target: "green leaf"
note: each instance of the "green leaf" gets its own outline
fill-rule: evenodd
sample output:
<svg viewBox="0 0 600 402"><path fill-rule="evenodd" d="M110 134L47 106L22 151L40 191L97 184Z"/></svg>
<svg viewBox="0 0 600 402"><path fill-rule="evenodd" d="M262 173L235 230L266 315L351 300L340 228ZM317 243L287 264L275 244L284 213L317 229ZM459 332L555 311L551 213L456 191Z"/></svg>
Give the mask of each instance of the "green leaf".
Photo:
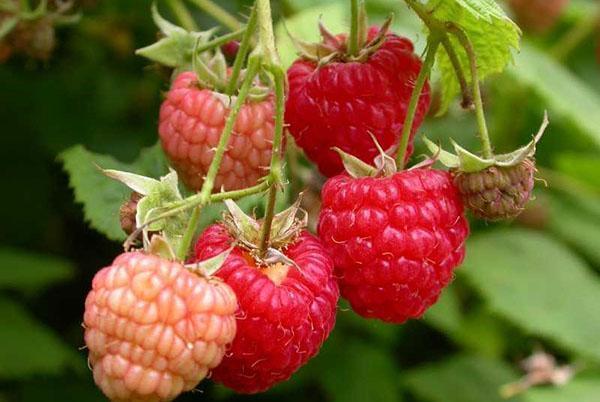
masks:
<svg viewBox="0 0 600 402"><path fill-rule="evenodd" d="M440 362L426 365L413 370L404 375L405 384L412 392L425 401L436 402L492 402L517 401L520 399L512 398L507 400L502 398L499 393L500 387L517 379L512 369L502 362L469 355L459 355Z"/></svg>
<svg viewBox="0 0 600 402"><path fill-rule="evenodd" d="M431 0L427 3L427 7L438 20L445 22L451 22L459 26L467 34L473 45L477 58L478 70L480 81L491 75L502 72L513 59L513 52L519 49L519 44L521 32L517 25L509 19L500 7L492 0ZM445 113L452 101L460 91L460 86L454 69L443 47L439 48L437 56L437 67L440 73L442 89L441 105L439 114ZM463 71L467 77L467 81L470 82L470 67L466 53L458 41L451 35L451 41L459 59Z"/></svg>
<svg viewBox="0 0 600 402"><path fill-rule="evenodd" d="M566 242L571 245L585 256L600 266L600 215L586 209L574 199L577 195L571 193L571 197L555 195L557 196L548 197L550 212L548 223L548 229L557 236ZM600 197L586 198L586 200L591 201L596 203L596 205L600 205Z"/></svg>
<svg viewBox="0 0 600 402"><path fill-rule="evenodd" d="M115 241L122 241L126 237L119 224L119 210L122 203L127 200L131 191L125 186L105 176L98 167L114 169L124 171L130 171L147 176L158 177L167 172L167 165L159 144L142 151L138 159L130 164L119 162L111 156L96 154L79 145L70 148L58 156L69 176L70 184L74 191L76 201L83 204L84 217L91 227Z"/></svg>
<svg viewBox="0 0 600 402"><path fill-rule="evenodd" d="M583 378L576 379L564 386L558 387L536 387L527 392L524 396L525 402L597 402L600 394L600 378Z"/></svg>
<svg viewBox="0 0 600 402"><path fill-rule="evenodd" d="M600 192L600 175L597 173L600 172L600 157L573 153L559 154L555 161L556 169L565 174L575 179L583 182L592 187Z"/></svg>
<svg viewBox="0 0 600 402"><path fill-rule="evenodd" d="M70 262L60 258L47 255L38 254L23 250L4 248L0 248L0 284L0 288L16 289L21 291L34 292L51 285L71 278L73 273L73 267Z"/></svg>
<svg viewBox="0 0 600 402"><path fill-rule="evenodd" d="M551 112L552 119L557 121L564 120L575 128L574 133L586 139L588 143L600 147L600 100L600 96L586 83L550 57L529 45L525 44L516 60L516 66L509 70L512 77L522 84L530 88L532 92L540 97Z"/></svg>
<svg viewBox="0 0 600 402"><path fill-rule="evenodd" d="M386 350L364 340L356 338L347 333L343 334L334 332L331 338L326 344L321 353L307 369L321 383L331 402L392 402L401 400L396 374L398 370L394 363L393 355Z"/></svg>
<svg viewBox="0 0 600 402"><path fill-rule="evenodd" d="M5 379L19 379L37 374L52 375L59 374L69 367L81 369L83 367L83 362L73 348L64 344L54 333L31 317L28 312L19 305L8 299L0 297L0 316L2 320L0 327L0 378Z"/></svg>
<svg viewBox="0 0 600 402"><path fill-rule="evenodd" d="M460 273L466 276L471 284L480 292L487 302L490 309L533 335L546 338L571 351L600 361L600 344L597 340L600 332L600 320L594 319L600 310L600 282L589 270L587 265L562 244L545 235L536 232L523 230L501 230L489 233L473 236L467 244L467 258Z"/></svg>

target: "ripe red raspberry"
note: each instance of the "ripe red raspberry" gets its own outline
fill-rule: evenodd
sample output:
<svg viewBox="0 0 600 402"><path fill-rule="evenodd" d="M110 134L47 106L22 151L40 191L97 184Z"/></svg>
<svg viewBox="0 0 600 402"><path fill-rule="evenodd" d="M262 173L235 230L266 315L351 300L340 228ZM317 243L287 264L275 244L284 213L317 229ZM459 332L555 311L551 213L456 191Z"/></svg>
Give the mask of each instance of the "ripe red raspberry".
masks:
<svg viewBox="0 0 600 402"><path fill-rule="evenodd" d="M356 178L340 175L328 180L322 190L322 207L318 228L319 236L333 257L342 295L347 299L358 314L368 318L377 318L387 322L402 323L408 319L420 317L428 307L437 301L441 291L452 279L454 269L461 264L465 253L464 244L469 232L468 224L463 215L463 204L448 172L426 169L416 169L400 172L388 177L378 178L370 177Z"/></svg>
<svg viewBox="0 0 600 402"><path fill-rule="evenodd" d="M289 125L289 130L298 144L324 175L331 176L341 173L343 168L340 158L331 148L338 147L370 164L378 152L371 135L375 136L380 145L387 150L399 144L408 105L415 81L422 64L418 56L413 53L414 47L410 40L393 34L387 34L382 45L363 62L351 62L335 61L319 66L317 62L304 59L297 60L288 70L289 92L286 108L286 121ZM430 102L430 89L427 83L420 98L411 135L415 135L427 112ZM368 39L373 39L379 30L371 28ZM412 141L407 154L407 159L412 152ZM345 35L337 38L345 41Z"/></svg>
<svg viewBox="0 0 600 402"><path fill-rule="evenodd" d="M284 254L296 263L296 267L278 263L265 268L258 268L249 253L238 246L233 250L224 264L215 274L237 292L239 303L237 318L238 331L230 350L213 374L213 379L240 393L254 393L263 391L288 378L318 352L334 326L339 291L333 275L333 263L318 239L304 230L295 242L289 245ZM234 240L222 225L213 225L203 233L196 244L195 257L199 262L230 248Z"/></svg>
<svg viewBox="0 0 600 402"><path fill-rule="evenodd" d="M524 210L526 203L530 200L534 185L535 163L532 159L528 158L516 165L507 167L497 166L492 166L478 172L468 173L458 171L454 173L454 181L461 195L466 206L476 217L492 221L508 219L516 217Z"/></svg>
<svg viewBox="0 0 600 402"><path fill-rule="evenodd" d="M235 312L237 305L235 296L230 288L219 280L207 280L191 273L178 263L140 252L122 253L111 265L99 271L94 278L91 290L86 299L84 319L86 344L89 350L89 361L93 369L95 382L110 400L117 401L170 401L182 392L193 389L209 372L221 362L227 344L233 340L236 331Z"/></svg>
<svg viewBox="0 0 600 402"><path fill-rule="evenodd" d="M550 29L554 26L569 2L569 0L510 0L509 4L514 13L517 23L523 28L533 32L542 33Z"/></svg>
<svg viewBox="0 0 600 402"><path fill-rule="evenodd" d="M178 75L161 107L159 129L162 147L184 183L192 190L199 190L211 162L230 109L223 102L224 96L200 87L195 74L191 72L185 72ZM233 133L222 161L221 167L215 181L215 191L240 189L254 185L266 172L265 168L270 164L272 142L274 127L274 108L272 96L263 101L257 102L249 101L242 107L236 121Z"/></svg>

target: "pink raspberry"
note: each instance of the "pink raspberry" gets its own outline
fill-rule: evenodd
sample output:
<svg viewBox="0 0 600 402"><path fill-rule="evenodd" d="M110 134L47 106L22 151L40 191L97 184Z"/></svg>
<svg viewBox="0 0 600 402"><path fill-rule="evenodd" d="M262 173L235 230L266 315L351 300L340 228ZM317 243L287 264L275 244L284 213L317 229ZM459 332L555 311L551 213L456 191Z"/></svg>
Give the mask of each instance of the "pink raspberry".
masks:
<svg viewBox="0 0 600 402"><path fill-rule="evenodd" d="M230 110L224 103L225 96L199 86L198 80L193 72L185 72L177 76L161 107L160 114L159 133L163 149L184 183L192 190L198 190L202 185L204 177L207 173ZM274 107L271 95L266 100L257 102L247 101L243 106L238 116L214 186L215 191L240 189L256 184L259 178L264 176L270 163L272 142L274 129Z"/></svg>
<svg viewBox="0 0 600 402"><path fill-rule="evenodd" d="M111 266L102 269L94 277L91 290L86 299L84 319L86 344L89 350L89 362L93 370L95 382L111 401L170 401L182 392L193 389L211 370L218 366L224 355L226 347L233 339L236 331L235 312L237 305L235 296L230 287L218 280L208 280L190 272L180 264L140 252L130 252L119 255Z"/></svg>

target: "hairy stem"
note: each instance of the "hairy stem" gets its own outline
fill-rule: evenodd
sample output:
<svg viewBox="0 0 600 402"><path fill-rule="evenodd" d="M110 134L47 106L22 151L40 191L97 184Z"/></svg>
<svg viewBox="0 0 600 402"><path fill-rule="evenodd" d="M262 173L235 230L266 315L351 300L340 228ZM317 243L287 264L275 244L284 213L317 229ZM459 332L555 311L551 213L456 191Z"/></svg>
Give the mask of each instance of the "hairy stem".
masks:
<svg viewBox="0 0 600 402"><path fill-rule="evenodd" d="M479 79L478 75L476 55L472 43L466 34L459 28L453 24L448 24L449 33L450 32L455 35L466 51L469 61L471 73L473 97L479 132L479 136L481 143L483 156L488 159L494 158L485 117Z"/></svg>
<svg viewBox="0 0 600 402"><path fill-rule="evenodd" d="M198 26L189 11L182 2L181 0L167 0L167 4L177 19L180 23L182 27L189 31L198 31Z"/></svg>
<svg viewBox="0 0 600 402"><path fill-rule="evenodd" d="M275 45L275 41L273 29L272 14L270 4L270 0L256 0L255 6L257 7L259 41L255 52L262 55L269 69L274 66L279 66L280 63L277 51Z"/></svg>
<svg viewBox="0 0 600 402"><path fill-rule="evenodd" d="M351 0L351 24L350 33L348 41L348 54L352 56L356 55L360 46L359 41L359 0Z"/></svg>
<svg viewBox="0 0 600 402"><path fill-rule="evenodd" d="M254 6L251 11L250 17L247 23L245 32L243 36L234 62L225 93L228 95L232 95L235 91L241 71L249 51L251 45L252 37L256 28L256 6Z"/></svg>
<svg viewBox="0 0 600 402"><path fill-rule="evenodd" d="M426 52L426 56L416 81L410 100L401 136L401 140L396 157L396 162L399 170L404 169L406 154L410 138L418 105L418 103L427 79L431 72L435 60L435 56L440 43L438 36L434 34L432 34L429 39Z"/></svg>
<svg viewBox="0 0 600 402"><path fill-rule="evenodd" d="M240 30L241 24L237 18L232 15L223 8L217 4L210 0L191 0L189 1L211 16L220 23L232 31Z"/></svg>

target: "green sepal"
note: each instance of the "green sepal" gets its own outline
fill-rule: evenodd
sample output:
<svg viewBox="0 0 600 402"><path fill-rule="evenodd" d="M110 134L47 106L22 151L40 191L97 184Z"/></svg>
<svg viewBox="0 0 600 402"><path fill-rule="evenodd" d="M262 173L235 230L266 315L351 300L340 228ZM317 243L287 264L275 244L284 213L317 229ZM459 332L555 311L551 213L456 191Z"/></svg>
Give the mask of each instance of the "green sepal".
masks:
<svg viewBox="0 0 600 402"><path fill-rule="evenodd" d="M222 266L230 254L233 249L233 246L215 256L205 260L191 264L186 264L185 267L190 271L198 275L205 277L209 277L214 275Z"/></svg>
<svg viewBox="0 0 600 402"><path fill-rule="evenodd" d="M177 173L173 169L159 180L127 172L112 170L103 170L106 175L125 184L133 190L143 195L137 204L136 223L137 228L142 228L145 249L150 245L151 232L160 232L173 249L177 249L187 225L189 217L189 211L185 211L166 219L156 219L165 211L164 206L183 199L179 189Z"/></svg>
<svg viewBox="0 0 600 402"><path fill-rule="evenodd" d="M216 28L200 32L191 32L171 23L162 17L158 11L156 3L152 4L152 15L155 23L165 37L153 44L137 50L136 54L147 58L153 61L173 68L184 67L189 68L192 66L194 50L201 43L207 42L215 32Z"/></svg>
<svg viewBox="0 0 600 402"><path fill-rule="evenodd" d="M259 265L270 265L279 262L286 264L295 264L281 252L286 246L294 241L307 224L307 213L300 208L301 198L301 194L294 204L285 210L275 215L272 222L268 248L263 256L258 256L262 232L262 222L257 220L243 212L233 201L229 200L224 201L228 211L224 216L223 222L225 226L231 234L242 247L250 251ZM303 212L303 217L298 217L298 212Z"/></svg>
<svg viewBox="0 0 600 402"><path fill-rule="evenodd" d="M171 261L175 261L176 257L175 253L172 247L166 239L159 235L153 235L147 248L147 251L152 254Z"/></svg>
<svg viewBox="0 0 600 402"><path fill-rule="evenodd" d="M345 152L338 147L334 147L333 150L337 152L340 156L343 164L346 170L350 175L351 177L356 178L374 176L376 175L377 169L358 158L352 155Z"/></svg>
<svg viewBox="0 0 600 402"><path fill-rule="evenodd" d="M438 160L445 166L451 169L456 169L462 172L472 173L480 171L492 166L509 167L518 165L527 159L535 156L537 142L541 139L549 123L548 116L545 112L542 124L538 132L528 144L510 153L494 155L492 158L483 158L470 152L459 145L455 141L451 139L456 155L442 149L442 147L434 143L426 137L423 138L425 144L434 156L434 159Z"/></svg>

